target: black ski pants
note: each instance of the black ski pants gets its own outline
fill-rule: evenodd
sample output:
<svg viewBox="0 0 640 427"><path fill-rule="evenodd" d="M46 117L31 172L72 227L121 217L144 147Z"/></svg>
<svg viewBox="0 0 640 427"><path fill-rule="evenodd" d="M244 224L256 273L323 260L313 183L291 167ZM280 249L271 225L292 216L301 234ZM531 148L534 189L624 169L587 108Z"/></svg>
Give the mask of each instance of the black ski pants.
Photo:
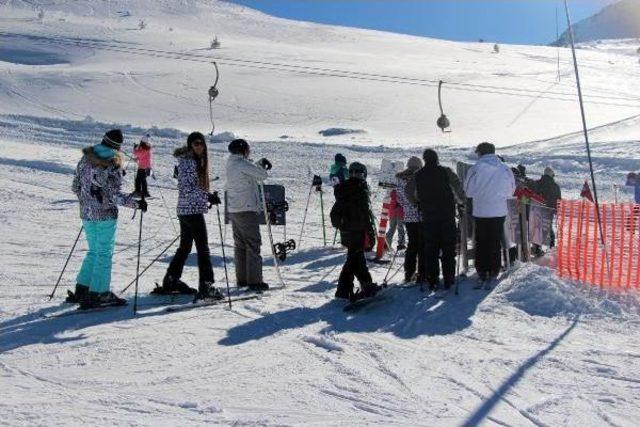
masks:
<svg viewBox="0 0 640 427"><path fill-rule="evenodd" d="M372 283L372 278L367 267L364 248L365 231L341 231L343 245L347 247L347 257L339 277L338 286L338 292L350 293L353 292L354 282L354 278L357 278L361 285Z"/></svg>
<svg viewBox="0 0 640 427"><path fill-rule="evenodd" d="M138 168L135 180L135 190L138 194L143 195L147 198L149 195L148 191L147 178L150 173L150 169L142 169Z"/></svg>
<svg viewBox="0 0 640 427"><path fill-rule="evenodd" d="M501 243L504 230L504 225L505 217L485 218L479 218L475 218L475 267L478 274L481 279L486 279L492 277L497 277L501 268Z"/></svg>
<svg viewBox="0 0 640 427"><path fill-rule="evenodd" d="M408 236L408 244L405 254L404 267L405 277L406 281L410 281L416 271L416 266L417 264L418 277L418 281L421 282L425 280L425 268L423 232L422 224L418 222L419 223L405 223Z"/></svg>
<svg viewBox="0 0 640 427"><path fill-rule="evenodd" d="M455 269L456 261L455 257L456 247L456 239L457 235L456 230L455 218L440 220L424 220L422 225L424 240L425 270L425 280L431 285L435 285L438 283L440 274L440 262L442 265L442 273L445 284L450 285L454 283L455 279Z"/></svg>
<svg viewBox="0 0 640 427"><path fill-rule="evenodd" d="M168 268L167 273L175 279L179 279L182 275L184 266L192 249L193 243L195 241L198 258L199 280L199 288L203 288L204 283L214 283L214 277L210 257L210 251L208 243L208 237L205 220L203 214L198 214L194 215L178 215L181 235L180 240L180 245Z"/></svg>

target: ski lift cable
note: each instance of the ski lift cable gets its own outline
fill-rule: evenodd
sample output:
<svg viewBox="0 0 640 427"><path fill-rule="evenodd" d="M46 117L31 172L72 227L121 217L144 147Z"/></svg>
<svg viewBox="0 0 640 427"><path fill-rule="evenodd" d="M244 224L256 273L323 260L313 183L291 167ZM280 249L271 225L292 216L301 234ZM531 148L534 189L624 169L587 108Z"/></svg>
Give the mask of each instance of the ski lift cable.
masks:
<svg viewBox="0 0 640 427"><path fill-rule="evenodd" d="M72 45L144 56L204 63L210 63L214 62L231 66L306 74L333 77L350 78L358 80L374 81L422 86L436 86L440 82L436 80L415 78L399 76L359 72L282 63L231 58L232 57L214 57L190 53L141 48L76 39L49 37L51 38L14 34L0 31L0 35L11 37L37 37L38 41L45 43L56 44ZM546 95L541 98L564 101L572 101L572 99L560 98L554 96L569 97L574 98L576 94L564 92L547 92L530 89L456 82L449 82L451 89L493 94L528 97L540 97L541 93ZM640 97L622 97L599 95L588 95L588 98L634 102L640 101ZM611 102L588 101L593 104L617 106L634 108L638 106Z"/></svg>

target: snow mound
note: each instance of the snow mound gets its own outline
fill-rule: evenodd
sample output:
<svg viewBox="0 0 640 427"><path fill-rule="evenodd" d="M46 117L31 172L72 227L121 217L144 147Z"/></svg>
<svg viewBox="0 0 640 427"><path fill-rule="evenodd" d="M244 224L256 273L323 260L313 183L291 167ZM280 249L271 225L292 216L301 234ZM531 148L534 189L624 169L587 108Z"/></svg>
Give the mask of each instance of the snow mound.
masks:
<svg viewBox="0 0 640 427"><path fill-rule="evenodd" d="M345 135L352 134L363 134L367 132L361 129L338 128L330 128L317 132L321 135L325 137Z"/></svg>
<svg viewBox="0 0 640 427"><path fill-rule="evenodd" d="M594 286L576 283L559 278L552 269L532 264L519 266L503 283L499 289L498 299L511 305L533 316L554 317L572 317L577 315L597 317L622 318L640 317L640 297L632 291L624 292L606 291Z"/></svg>

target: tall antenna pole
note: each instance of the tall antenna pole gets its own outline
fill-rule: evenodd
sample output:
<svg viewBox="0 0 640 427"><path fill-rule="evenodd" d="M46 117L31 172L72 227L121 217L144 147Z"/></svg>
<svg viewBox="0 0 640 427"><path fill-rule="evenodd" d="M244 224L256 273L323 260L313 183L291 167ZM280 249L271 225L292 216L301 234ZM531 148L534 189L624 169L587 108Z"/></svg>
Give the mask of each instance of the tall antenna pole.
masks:
<svg viewBox="0 0 640 427"><path fill-rule="evenodd" d="M571 44L574 67L576 79L584 135L593 191L596 208L596 214L600 235L601 243L607 256L607 268L609 268L609 264L601 218L599 201L596 183L594 173L588 131L584 106L578 65L575 47L575 43L571 20L569 11L568 0L564 0L565 9L568 27L569 36Z"/></svg>

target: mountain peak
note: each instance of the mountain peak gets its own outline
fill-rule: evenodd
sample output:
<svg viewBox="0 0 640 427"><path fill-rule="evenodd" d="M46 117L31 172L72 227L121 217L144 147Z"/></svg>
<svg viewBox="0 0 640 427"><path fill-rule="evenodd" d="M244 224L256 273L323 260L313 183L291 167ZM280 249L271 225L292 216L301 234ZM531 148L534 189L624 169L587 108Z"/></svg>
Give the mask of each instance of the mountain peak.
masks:
<svg viewBox="0 0 640 427"><path fill-rule="evenodd" d="M636 38L640 37L640 1L636 0L622 0L618 2L603 8L600 12L573 25L574 36L576 42L585 42L604 39L613 39ZM564 46L570 43L568 29L551 45L558 46Z"/></svg>

